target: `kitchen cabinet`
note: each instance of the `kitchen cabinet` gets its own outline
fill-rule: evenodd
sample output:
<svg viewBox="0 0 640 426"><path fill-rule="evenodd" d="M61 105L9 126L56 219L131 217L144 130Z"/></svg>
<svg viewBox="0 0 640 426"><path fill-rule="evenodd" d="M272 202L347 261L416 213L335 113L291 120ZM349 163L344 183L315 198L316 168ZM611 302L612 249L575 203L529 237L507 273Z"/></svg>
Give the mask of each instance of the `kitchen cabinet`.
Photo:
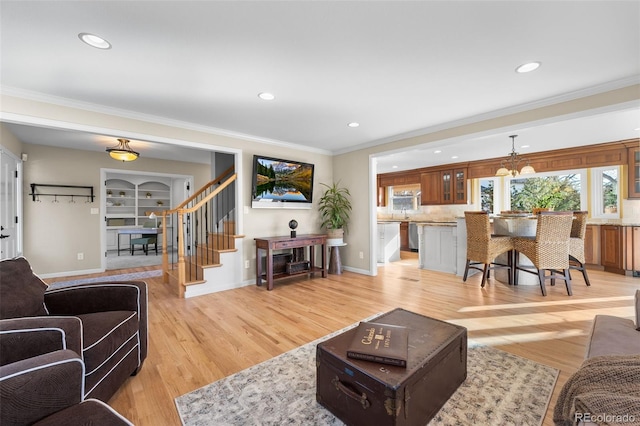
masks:
<svg viewBox="0 0 640 426"><path fill-rule="evenodd" d="M625 246L625 269L635 276L640 276L640 226L625 226L624 229L626 243Z"/></svg>
<svg viewBox="0 0 640 426"><path fill-rule="evenodd" d="M457 230L456 226L438 225L424 225L418 224L419 244L419 268L456 274L457 269Z"/></svg>
<svg viewBox="0 0 640 426"><path fill-rule="evenodd" d="M381 179L378 175L377 180L377 205L378 207L382 207L386 206L386 187L381 185Z"/></svg>
<svg viewBox="0 0 640 426"><path fill-rule="evenodd" d="M635 148L628 148L628 198L640 198L640 146Z"/></svg>
<svg viewBox="0 0 640 426"><path fill-rule="evenodd" d="M429 205L440 204L440 188L441 186L440 181L441 179L440 172L427 172L421 174L421 205Z"/></svg>
<svg viewBox="0 0 640 426"><path fill-rule="evenodd" d="M585 263L588 265L600 265L600 225L587 225L585 235Z"/></svg>
<svg viewBox="0 0 640 426"><path fill-rule="evenodd" d="M614 225L602 225L600 228L600 237L601 263L605 270L605 271L624 274L624 235L622 226Z"/></svg>
<svg viewBox="0 0 640 426"><path fill-rule="evenodd" d="M400 260L400 222L379 222L377 226L378 234L377 263L386 263Z"/></svg>
<svg viewBox="0 0 640 426"><path fill-rule="evenodd" d="M458 169L451 169L422 173L421 176L422 205L449 204L467 204L467 197L466 168L460 168Z"/></svg>
<svg viewBox="0 0 640 426"><path fill-rule="evenodd" d="M400 249L403 250L408 251L409 249L409 222L405 221L404 221L400 223L400 230L399 228L400 236Z"/></svg>
<svg viewBox="0 0 640 426"><path fill-rule="evenodd" d="M467 204L467 186L466 169L455 169L453 173L454 195L454 204Z"/></svg>

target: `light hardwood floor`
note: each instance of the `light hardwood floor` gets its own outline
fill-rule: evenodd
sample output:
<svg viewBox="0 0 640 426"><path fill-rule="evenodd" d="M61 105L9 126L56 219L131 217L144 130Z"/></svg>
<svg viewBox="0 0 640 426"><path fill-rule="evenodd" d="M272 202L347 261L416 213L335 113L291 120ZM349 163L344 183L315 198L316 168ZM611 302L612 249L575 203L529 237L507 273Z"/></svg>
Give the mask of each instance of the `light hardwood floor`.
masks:
<svg viewBox="0 0 640 426"><path fill-rule="evenodd" d="M490 279L486 287L481 289L479 275L471 277L464 284L459 276L419 270L415 258L409 258L378 269L378 275L374 277L346 272L341 275L330 275L325 279L294 278L276 283L272 292L254 285L190 299L179 299L158 279L149 279L149 354L140 373L128 381L108 403L138 426L180 425L173 398L299 346L376 313L399 307L468 327L469 338L554 367L561 370L544 424L552 425L552 411L561 387L582 362L588 333L595 314L607 314L633 318L633 294L640 285L640 279L590 270L591 287L586 286L580 274L574 274L573 296L568 297L563 283L548 288L548 297L543 297L538 286L507 286ZM108 271L112 275L124 271Z"/></svg>

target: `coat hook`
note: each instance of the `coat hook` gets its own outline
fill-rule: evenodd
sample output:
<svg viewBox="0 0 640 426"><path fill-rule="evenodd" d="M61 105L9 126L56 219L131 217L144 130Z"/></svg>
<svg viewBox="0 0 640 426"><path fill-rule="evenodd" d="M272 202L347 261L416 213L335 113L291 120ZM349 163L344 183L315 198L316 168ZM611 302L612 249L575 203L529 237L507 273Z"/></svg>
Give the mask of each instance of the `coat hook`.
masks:
<svg viewBox="0 0 640 426"><path fill-rule="evenodd" d="M54 195L54 198L53 203L58 203L59 201L57 199L57 195Z"/></svg>
<svg viewBox="0 0 640 426"><path fill-rule="evenodd" d="M70 199L69 203L74 203L74 204L76 203L74 199L74 197L75 196L71 195L71 201Z"/></svg>

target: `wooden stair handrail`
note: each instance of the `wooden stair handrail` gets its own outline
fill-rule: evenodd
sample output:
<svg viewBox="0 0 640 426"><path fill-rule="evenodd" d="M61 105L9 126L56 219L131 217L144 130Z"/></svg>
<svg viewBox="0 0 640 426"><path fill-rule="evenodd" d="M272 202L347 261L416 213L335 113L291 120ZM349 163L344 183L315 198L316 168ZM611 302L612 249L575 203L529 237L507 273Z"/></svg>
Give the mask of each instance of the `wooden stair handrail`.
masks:
<svg viewBox="0 0 640 426"><path fill-rule="evenodd" d="M223 181L223 179L229 175L231 175L234 169L234 166L230 166L230 167L218 176L204 185L191 196L177 206L174 210L181 208L187 205L210 187L214 185ZM176 213L173 210L172 213Z"/></svg>

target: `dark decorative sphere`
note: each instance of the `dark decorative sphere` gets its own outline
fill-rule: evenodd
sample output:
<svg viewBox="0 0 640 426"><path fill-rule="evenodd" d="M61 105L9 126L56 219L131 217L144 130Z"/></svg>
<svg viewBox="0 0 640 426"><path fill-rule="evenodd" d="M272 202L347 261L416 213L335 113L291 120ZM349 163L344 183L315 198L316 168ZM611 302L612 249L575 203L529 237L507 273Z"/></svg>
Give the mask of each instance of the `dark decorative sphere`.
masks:
<svg viewBox="0 0 640 426"><path fill-rule="evenodd" d="M290 220L288 226L289 224L290 229L296 229L298 226L298 222L295 220Z"/></svg>

